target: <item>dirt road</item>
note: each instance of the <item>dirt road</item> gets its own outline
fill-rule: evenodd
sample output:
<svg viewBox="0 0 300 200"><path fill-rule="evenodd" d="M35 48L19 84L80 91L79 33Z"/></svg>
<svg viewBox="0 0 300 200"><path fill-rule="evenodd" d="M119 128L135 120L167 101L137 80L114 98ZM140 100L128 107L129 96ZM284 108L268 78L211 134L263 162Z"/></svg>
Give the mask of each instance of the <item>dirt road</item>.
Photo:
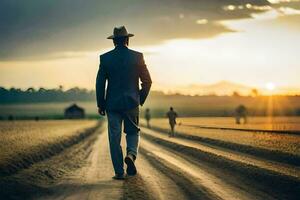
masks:
<svg viewBox="0 0 300 200"><path fill-rule="evenodd" d="M129 178L124 181L120 181L112 180L113 173L108 146L108 137L105 129L98 135L84 166L77 170L70 173L68 177L55 186L55 191L49 196L44 196L40 199L132 199L224 199L228 200L239 199L265 199L297 199L300 194L300 173L299 166L291 165L285 163L277 162L259 157L210 145L202 144L196 141L180 138L170 138L164 133L143 128L141 134L140 153L136 164L139 171L137 176Z"/></svg>
<svg viewBox="0 0 300 200"><path fill-rule="evenodd" d="M107 127L101 126L91 134L52 157L36 163L14 174L0 178L0 199L19 199L80 200L89 199L93 200L110 199L139 199L146 200L169 199L173 200L194 199L217 199L232 200L237 199L246 200L299 199L300 193L300 164L298 155L283 154L279 152L255 150L256 147L244 146L240 144L225 143L224 141L218 142L217 139L209 140L196 135L188 136L179 134L174 138L169 138L165 131L142 128L139 154L136 163L138 170L137 176L129 178L123 181L118 181L110 178L114 175L108 145ZM126 147L123 137L123 150Z"/></svg>
<svg viewBox="0 0 300 200"><path fill-rule="evenodd" d="M88 158L85 166L71 173L70 174L67 179L63 180L55 186L55 190L51 196L43 196L39 199L63 199L67 200L80 199L185 199L191 196L190 194L186 195L184 190L187 190L188 183L186 179L180 180L180 176L170 178L170 174L165 174L167 168L159 169L155 166L153 166L153 161L152 156L143 149L136 166L140 169L138 176L129 178L124 181L116 181L111 178L114 174L112 167L108 146L108 138L105 129L104 133L100 133L96 141ZM141 146L146 145L146 141L142 141ZM180 184L175 184L174 180L180 181ZM151 159L146 159L145 157L149 157ZM192 197L196 197L194 193Z"/></svg>

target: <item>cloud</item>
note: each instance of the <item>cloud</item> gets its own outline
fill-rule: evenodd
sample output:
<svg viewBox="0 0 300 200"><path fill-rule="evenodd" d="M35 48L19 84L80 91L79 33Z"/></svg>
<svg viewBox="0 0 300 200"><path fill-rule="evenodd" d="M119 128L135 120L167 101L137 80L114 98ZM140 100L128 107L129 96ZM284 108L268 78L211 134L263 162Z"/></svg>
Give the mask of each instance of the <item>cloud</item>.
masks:
<svg viewBox="0 0 300 200"><path fill-rule="evenodd" d="M271 6L270 2L266 0L190 0L116 0L112 1L98 0L48 0L38 1L32 0L22 1L0 0L0 60L17 60L28 59L51 58L65 56L62 52L71 52L96 51L100 49L109 47L112 43L104 38L112 32L112 27L125 24L131 32L135 32L136 36L132 42L136 45L146 45L158 43L168 40L179 38L204 38L213 37L219 34L234 31L224 25L219 23L219 21L230 19L237 19L251 17L251 13L262 12L261 10L253 9L247 9L247 5L251 4L252 8L263 6ZM230 6L237 9L227 10L223 7Z"/></svg>

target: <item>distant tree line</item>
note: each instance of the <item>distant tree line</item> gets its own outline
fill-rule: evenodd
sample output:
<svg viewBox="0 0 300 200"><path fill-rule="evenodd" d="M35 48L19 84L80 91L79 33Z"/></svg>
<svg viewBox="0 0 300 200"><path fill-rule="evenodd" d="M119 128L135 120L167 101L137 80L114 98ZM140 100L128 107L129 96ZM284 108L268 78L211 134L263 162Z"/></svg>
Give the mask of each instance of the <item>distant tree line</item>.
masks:
<svg viewBox="0 0 300 200"><path fill-rule="evenodd" d="M221 108L224 110L222 116L226 116L231 115L236 106L243 104L247 106L250 110L251 115L253 109L256 110L254 115L265 115L263 111L267 109L266 101L267 102L268 96L263 96L254 88L251 95L247 96L242 96L237 92L233 92L232 96L203 95L201 96L197 95L193 96L176 93L174 94L166 94L161 91L151 91L145 106L147 107L160 108L163 104L166 109L171 104L177 107L182 107L186 113L191 104L196 105L191 107L191 108L194 113L195 107L201 107L201 112L206 113L205 108L214 116L218 113L211 113L217 109L219 114L221 112L217 108L223 107ZM31 87L26 89L14 88L15 87L9 88L0 87L0 104L19 103L53 102L74 102L85 101L87 102L96 101L96 95L95 90L91 90L75 87L65 90L62 85L56 88L47 89L42 87L40 88L35 88ZM296 96L277 96L276 101L283 106L282 109L284 115L296 115L300 116L300 96L294 95ZM215 107L210 105L219 105ZM273 113L276 114L276 109ZM163 116L165 111L162 111ZM260 105L261 108L256 107Z"/></svg>
<svg viewBox="0 0 300 200"><path fill-rule="evenodd" d="M23 90L19 88L13 88L7 89L3 87L0 87L0 103L19 103L40 102L62 102L75 101L73 100L80 101L95 101L96 97L95 92L94 90L89 90L76 87L69 89L64 91L62 86L58 87L60 88L48 89L42 88L36 89L31 87L27 89Z"/></svg>
<svg viewBox="0 0 300 200"><path fill-rule="evenodd" d="M240 96L237 92L230 96L205 95L201 96L197 95L193 96L176 93L174 94L166 94L161 91L151 91L148 99L143 108L150 108L154 117L164 117L167 109L171 106L175 107L181 115L180 116L194 117L203 116L234 116L234 111L237 106L242 104L247 108L249 116L267 116L269 107L268 105L270 97L259 95L257 91L253 90L253 94L248 96ZM17 103L35 103L39 102L43 103L58 102L93 102L95 106L96 95L95 91L76 87L66 90L61 86L59 87L50 89L40 88L36 89L31 87L26 89L14 88L7 89L3 87L0 87L0 104L7 106L4 104ZM273 96L274 107L272 112L274 116L284 115L289 116L300 116L300 96ZM0 115L6 119L12 119L16 116L7 116L11 113L5 115L1 114L2 109L0 107Z"/></svg>

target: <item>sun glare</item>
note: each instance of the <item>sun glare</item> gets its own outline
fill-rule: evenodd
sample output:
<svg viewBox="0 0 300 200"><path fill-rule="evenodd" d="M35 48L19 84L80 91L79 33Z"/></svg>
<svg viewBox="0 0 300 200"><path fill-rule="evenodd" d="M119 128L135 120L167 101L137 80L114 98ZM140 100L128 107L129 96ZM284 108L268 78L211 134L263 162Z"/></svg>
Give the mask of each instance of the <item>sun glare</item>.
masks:
<svg viewBox="0 0 300 200"><path fill-rule="evenodd" d="M270 82L265 85L266 89L270 91L274 91L276 87L274 83Z"/></svg>

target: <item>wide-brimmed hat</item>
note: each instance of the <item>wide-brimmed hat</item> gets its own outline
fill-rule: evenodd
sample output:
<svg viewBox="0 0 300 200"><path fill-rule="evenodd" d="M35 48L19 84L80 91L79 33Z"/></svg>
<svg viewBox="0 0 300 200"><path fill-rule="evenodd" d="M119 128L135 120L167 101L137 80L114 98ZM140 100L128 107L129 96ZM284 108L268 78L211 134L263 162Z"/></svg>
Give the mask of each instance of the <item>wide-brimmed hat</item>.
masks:
<svg viewBox="0 0 300 200"><path fill-rule="evenodd" d="M125 27L126 26L122 26L118 27L115 27L113 31L113 35L109 36L108 38L107 36L107 39L111 39L123 37L130 37L134 36L134 34L128 33Z"/></svg>

